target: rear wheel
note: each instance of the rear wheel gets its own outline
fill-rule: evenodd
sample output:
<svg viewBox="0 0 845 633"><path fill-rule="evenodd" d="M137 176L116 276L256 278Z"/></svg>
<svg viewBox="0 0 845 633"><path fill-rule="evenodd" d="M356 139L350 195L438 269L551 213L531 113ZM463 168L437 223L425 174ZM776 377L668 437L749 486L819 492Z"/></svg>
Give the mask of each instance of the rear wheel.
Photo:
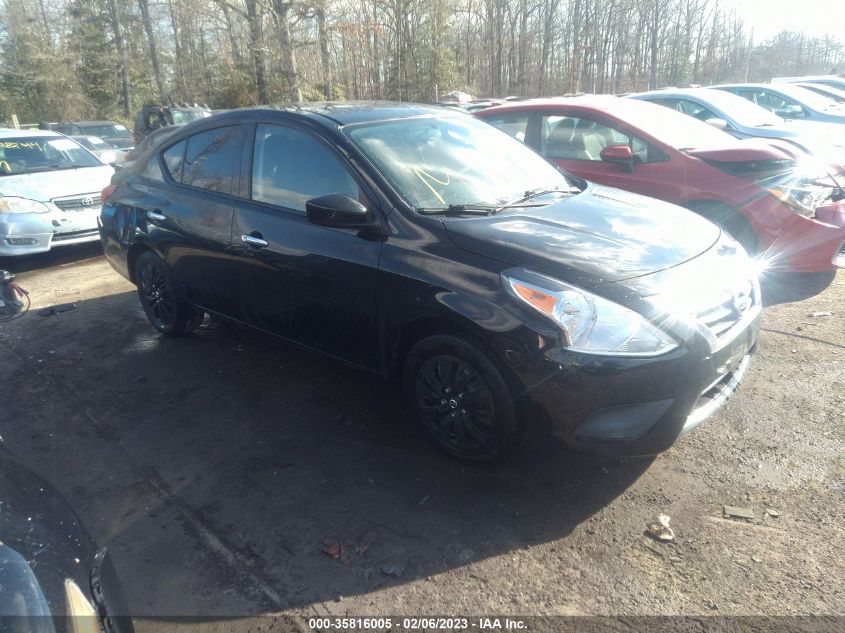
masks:
<svg viewBox="0 0 845 633"><path fill-rule="evenodd" d="M512 391L492 354L481 344L469 338L450 335L437 335L425 339L416 344L409 353L405 366L404 381L418 421L426 434L440 449L457 458L469 461L491 461L505 456L518 445L524 434L524 423L518 419Z"/></svg>
<svg viewBox="0 0 845 633"><path fill-rule="evenodd" d="M140 255L135 266L139 300L150 323L162 333L173 336L180 336L188 334L198 328L202 322L204 314L196 309L182 298L173 281L170 271L165 262L152 252L145 252Z"/></svg>
<svg viewBox="0 0 845 633"><path fill-rule="evenodd" d="M732 237L752 256L756 255L758 251L758 246L756 234L750 224L738 209L715 201L694 201L685 205L691 210L720 226Z"/></svg>

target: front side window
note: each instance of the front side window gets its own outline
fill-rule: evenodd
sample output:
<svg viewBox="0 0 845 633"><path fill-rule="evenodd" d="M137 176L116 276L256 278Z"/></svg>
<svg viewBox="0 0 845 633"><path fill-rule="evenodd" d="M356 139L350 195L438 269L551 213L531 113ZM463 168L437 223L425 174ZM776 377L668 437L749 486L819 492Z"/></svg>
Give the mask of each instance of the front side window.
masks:
<svg viewBox="0 0 845 633"><path fill-rule="evenodd" d="M635 162L642 163L665 159L641 139L617 129L589 119L569 116L550 115L541 117L541 153L549 158L565 160L601 161L601 151L606 147L616 145L627 145L631 147Z"/></svg>
<svg viewBox="0 0 845 633"><path fill-rule="evenodd" d="M0 140L0 176L91 167L99 167L104 164L73 140L58 136L38 136L36 137L11 137Z"/></svg>
<svg viewBox="0 0 845 633"><path fill-rule="evenodd" d="M241 149L241 141L240 126L228 126L210 130L196 134L188 138L182 170L182 184L194 187L228 194L232 193L234 172Z"/></svg>
<svg viewBox="0 0 845 633"><path fill-rule="evenodd" d="M445 208L451 205L490 204L495 205L521 198L527 191L555 189L571 190L574 186L564 174L524 144L500 132L481 120L459 114L451 115L445 114L437 117L419 117L347 126L343 131L401 196L417 209Z"/></svg>
<svg viewBox="0 0 845 633"><path fill-rule="evenodd" d="M682 100L680 103L680 108L682 113L689 115L702 121L706 121L713 118L720 118L718 115L708 108L696 102L688 100Z"/></svg>
<svg viewBox="0 0 845 633"><path fill-rule="evenodd" d="M484 118L484 120L521 142L525 142L529 119L529 113L513 113L509 114L503 114Z"/></svg>
<svg viewBox="0 0 845 633"><path fill-rule="evenodd" d="M334 193L345 194L357 200L361 198L360 188L347 169L328 147L312 135L290 127L260 123L257 127L253 155L251 199L301 212L305 212L305 202L311 198Z"/></svg>

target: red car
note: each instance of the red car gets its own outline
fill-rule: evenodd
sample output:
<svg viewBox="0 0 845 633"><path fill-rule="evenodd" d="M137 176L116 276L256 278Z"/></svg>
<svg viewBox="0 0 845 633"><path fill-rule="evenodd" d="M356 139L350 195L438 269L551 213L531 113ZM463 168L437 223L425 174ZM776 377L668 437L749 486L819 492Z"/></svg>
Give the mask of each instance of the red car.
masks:
<svg viewBox="0 0 845 633"><path fill-rule="evenodd" d="M739 140L712 126L654 104L607 96L590 95L579 97L529 100L482 110L474 114L520 140L570 173L586 180L665 200L689 208L721 225L770 268L813 272L845 267L845 177L826 165L814 164L811 157L755 139Z"/></svg>

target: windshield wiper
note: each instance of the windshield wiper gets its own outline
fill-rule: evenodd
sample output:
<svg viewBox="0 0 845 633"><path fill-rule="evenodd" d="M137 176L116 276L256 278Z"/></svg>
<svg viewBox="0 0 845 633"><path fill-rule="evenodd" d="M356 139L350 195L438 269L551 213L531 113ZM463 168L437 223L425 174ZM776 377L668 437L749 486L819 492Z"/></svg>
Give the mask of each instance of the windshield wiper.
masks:
<svg viewBox="0 0 845 633"><path fill-rule="evenodd" d="M495 214L500 212L506 209L521 206L533 199L540 196L553 193L567 193L571 194L580 192L580 190L572 188L566 189L555 188L551 189L539 189L529 190L524 193L523 196L517 199L506 203L494 209L492 213ZM539 207L544 205L535 205Z"/></svg>
<svg viewBox="0 0 845 633"><path fill-rule="evenodd" d="M451 204L444 208L419 208L418 212L425 215L491 215L495 209L495 205L463 204Z"/></svg>

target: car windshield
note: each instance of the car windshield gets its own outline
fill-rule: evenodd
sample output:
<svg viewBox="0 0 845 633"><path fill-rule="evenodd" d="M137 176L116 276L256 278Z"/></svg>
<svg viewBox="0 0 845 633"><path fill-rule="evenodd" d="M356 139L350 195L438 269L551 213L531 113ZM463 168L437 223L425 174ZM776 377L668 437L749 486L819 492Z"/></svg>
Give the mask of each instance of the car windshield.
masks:
<svg viewBox="0 0 845 633"><path fill-rule="evenodd" d="M91 136L95 136L107 141L112 140L128 140L131 145L132 137L125 125L117 124L105 124L103 125L90 125L81 126L85 133Z"/></svg>
<svg viewBox="0 0 845 633"><path fill-rule="evenodd" d="M708 103L721 110L738 124L747 127L784 126L784 120L766 109L742 97L727 92L716 90L708 90L705 94L698 93L706 105Z"/></svg>
<svg viewBox="0 0 845 633"><path fill-rule="evenodd" d="M171 109L170 112L174 124L182 124L200 119L205 117L204 111L200 109Z"/></svg>
<svg viewBox="0 0 845 633"><path fill-rule="evenodd" d="M829 97L838 102L839 103L845 102L845 89L822 84L810 83L804 84L797 84L801 87L823 96Z"/></svg>
<svg viewBox="0 0 845 633"><path fill-rule="evenodd" d="M731 146L738 142L733 136L708 124L676 111L649 102L625 99L619 99L609 111L621 120L670 146L680 150L698 148Z"/></svg>
<svg viewBox="0 0 845 633"><path fill-rule="evenodd" d="M86 136L84 137L71 137L77 142L89 149L94 150L107 150L112 149L110 145L106 143L98 137L94 136Z"/></svg>
<svg viewBox="0 0 845 633"><path fill-rule="evenodd" d="M810 108L817 111L825 111L839 106L834 99L824 96L802 87L796 85L784 84L780 84L777 91Z"/></svg>
<svg viewBox="0 0 845 633"><path fill-rule="evenodd" d="M103 164L93 155L71 139L57 136L39 136L37 137L20 137L0 139L0 175L9 175L90 167L99 167Z"/></svg>
<svg viewBox="0 0 845 633"><path fill-rule="evenodd" d="M574 184L560 171L525 145L486 123L468 116L447 114L437 117L423 117L348 126L345 131L354 144L368 157L391 185L416 209L444 208L454 205L501 205L521 198L533 190L574 190Z"/></svg>

